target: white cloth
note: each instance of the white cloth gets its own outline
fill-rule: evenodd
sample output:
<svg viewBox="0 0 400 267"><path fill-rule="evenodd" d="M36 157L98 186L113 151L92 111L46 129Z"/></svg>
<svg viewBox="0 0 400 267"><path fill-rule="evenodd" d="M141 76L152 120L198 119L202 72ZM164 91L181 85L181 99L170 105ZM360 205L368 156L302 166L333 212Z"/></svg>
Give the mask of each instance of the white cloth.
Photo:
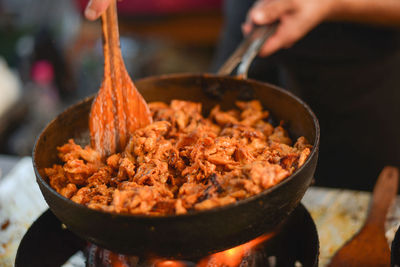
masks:
<svg viewBox="0 0 400 267"><path fill-rule="evenodd" d="M30 157L23 157L16 165L5 177L0 180L0 226L8 226L6 227L0 227L0 265L5 267L14 266L15 257L18 246L23 236L29 227L48 207L43 197L37 184L33 169L32 160Z"/></svg>

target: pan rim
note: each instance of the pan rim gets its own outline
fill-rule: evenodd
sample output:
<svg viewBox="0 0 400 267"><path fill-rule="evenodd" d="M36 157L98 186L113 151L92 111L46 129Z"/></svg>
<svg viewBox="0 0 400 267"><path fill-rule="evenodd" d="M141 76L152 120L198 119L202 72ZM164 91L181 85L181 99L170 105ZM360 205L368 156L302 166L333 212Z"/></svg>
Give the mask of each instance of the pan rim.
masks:
<svg viewBox="0 0 400 267"><path fill-rule="evenodd" d="M100 210L92 209L84 205L76 203L70 199L63 196L50 186L48 182L40 175L38 167L35 160L38 144L49 125L50 125L59 118L62 114L66 114L70 110L88 101L96 95L89 96L68 107L64 110L48 123L36 139L35 144L33 148L32 159L34 170L37 178L44 187L54 195L73 206L79 209L111 217L115 217L141 220L145 221L149 220L153 221L160 220L171 220L171 218L179 218L184 219L199 216L204 216L229 210L243 204L250 202L257 201L265 195L277 190L296 177L305 167L309 165L312 159L319 150L320 138L320 126L317 117L310 107L301 99L292 93L282 88L272 84L251 79L244 79L233 76L224 76L208 73L177 73L175 74L167 74L148 77L136 80L136 82L165 79L184 78L203 78L226 79L230 79L241 82L250 82L264 86L267 86L284 94L293 99L304 107L311 117L315 128L315 134L314 143L310 154L304 164L293 173L282 181L275 185L269 188L264 190L260 193L227 205L219 206L210 209L189 211L184 214L151 215L139 214L133 214L110 212ZM138 88L139 92L141 91L139 86Z"/></svg>

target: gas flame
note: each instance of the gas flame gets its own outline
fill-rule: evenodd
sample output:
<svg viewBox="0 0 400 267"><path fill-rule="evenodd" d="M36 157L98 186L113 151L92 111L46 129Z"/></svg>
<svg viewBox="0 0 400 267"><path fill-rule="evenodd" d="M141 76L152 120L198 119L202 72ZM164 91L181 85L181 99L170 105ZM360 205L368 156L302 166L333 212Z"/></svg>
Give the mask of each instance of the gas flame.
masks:
<svg viewBox="0 0 400 267"><path fill-rule="evenodd" d="M275 234L266 234L250 241L246 243L230 249L217 253L213 254L202 259L197 263L196 267L238 267L242 261L245 255L249 253L252 249L258 246L258 245L271 238ZM167 260L163 261L156 261L154 265L156 267L185 267L186 265L182 262L178 261Z"/></svg>
<svg viewBox="0 0 400 267"><path fill-rule="evenodd" d="M248 242L233 248L217 253L213 254L202 259L196 264L196 267L239 267L245 257L250 254L252 250L262 243L274 236L274 233L270 233L259 237ZM119 254L117 254L105 249L100 249L100 258L105 266L120 267L127 267L132 265L129 262L131 257ZM150 260L151 267L187 267L188 262L182 261L168 260L157 258ZM194 266L194 263L190 263L190 266ZM135 263L134 266L138 266Z"/></svg>
<svg viewBox="0 0 400 267"><path fill-rule="evenodd" d="M187 266L183 263L178 261L169 260L165 260L163 261L155 262L154 267L184 267Z"/></svg>
<svg viewBox="0 0 400 267"><path fill-rule="evenodd" d="M230 249L217 253L211 255L203 259L198 263L197 267L212 267L216 266L220 267L224 266L225 267L238 267L242 261L243 257L252 249L256 247L263 242L271 238L274 234L268 234L259 237L250 241L246 243Z"/></svg>

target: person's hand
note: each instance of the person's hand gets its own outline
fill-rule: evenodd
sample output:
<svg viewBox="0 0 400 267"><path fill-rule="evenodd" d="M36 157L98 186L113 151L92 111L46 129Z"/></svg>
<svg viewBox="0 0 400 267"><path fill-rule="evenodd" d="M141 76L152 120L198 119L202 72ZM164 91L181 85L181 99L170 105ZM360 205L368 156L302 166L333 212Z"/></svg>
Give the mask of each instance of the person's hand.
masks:
<svg viewBox="0 0 400 267"><path fill-rule="evenodd" d="M242 26L242 30L246 36L251 30L254 24L259 25L268 24L279 20L280 22L276 31L264 44L260 52L260 56L267 56L283 48L288 48L304 36L317 25L330 16L333 11L333 0L258 0L248 13L247 21Z"/></svg>
<svg viewBox="0 0 400 267"><path fill-rule="evenodd" d="M100 17L100 16L107 8L110 4L112 0L90 0L85 10L85 17L89 20L95 20Z"/></svg>

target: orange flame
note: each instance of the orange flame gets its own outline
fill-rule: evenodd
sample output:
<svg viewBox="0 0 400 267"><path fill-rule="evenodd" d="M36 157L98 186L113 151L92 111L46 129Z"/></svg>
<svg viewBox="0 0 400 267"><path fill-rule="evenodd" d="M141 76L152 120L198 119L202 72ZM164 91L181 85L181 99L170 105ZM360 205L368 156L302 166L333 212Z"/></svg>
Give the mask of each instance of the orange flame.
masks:
<svg viewBox="0 0 400 267"><path fill-rule="evenodd" d="M199 262L197 266L200 267L223 266L226 267L237 267L242 261L244 255L261 243L271 238L274 234L268 234L259 237L246 243L230 249L217 253L211 255L203 259Z"/></svg>
<svg viewBox="0 0 400 267"><path fill-rule="evenodd" d="M160 261L155 263L154 266L157 267L183 267L187 266L183 263L178 261L168 260L164 260L166 261Z"/></svg>
<svg viewBox="0 0 400 267"><path fill-rule="evenodd" d="M262 243L274 236L274 233L263 235L246 243L230 249L217 253L213 254L202 259L197 263L196 267L238 267L242 261L245 255ZM125 256L113 253L106 250L102 253L106 252L110 255L102 255L107 257L111 263L113 267L125 267L129 266L127 263L128 256ZM185 262L179 261L159 259L154 259L152 263L154 267L184 267L186 266Z"/></svg>

